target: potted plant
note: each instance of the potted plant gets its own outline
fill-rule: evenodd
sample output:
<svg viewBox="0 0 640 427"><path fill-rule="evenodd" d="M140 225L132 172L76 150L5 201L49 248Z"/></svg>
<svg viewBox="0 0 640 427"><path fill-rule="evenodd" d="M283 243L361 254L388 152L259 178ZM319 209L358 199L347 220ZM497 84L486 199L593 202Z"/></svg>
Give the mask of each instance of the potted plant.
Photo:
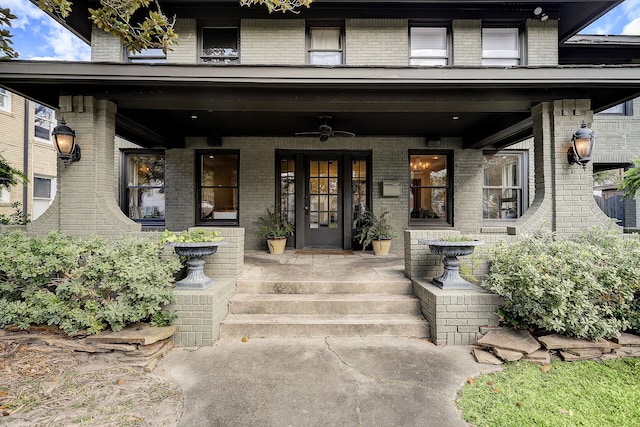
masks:
<svg viewBox="0 0 640 427"><path fill-rule="evenodd" d="M257 224L260 226L259 232L261 236L267 240L267 244L269 248L270 253L275 254L280 254L284 253L287 237L293 235L294 231L293 225L287 220L286 216L282 215L275 210L266 209L266 214L258 218Z"/></svg>
<svg viewBox="0 0 640 427"><path fill-rule="evenodd" d="M0 187L4 187L8 190L10 187L18 184L18 182L29 183L28 177L19 170L12 167L4 157L0 153Z"/></svg>
<svg viewBox="0 0 640 427"><path fill-rule="evenodd" d="M388 221L387 216L390 213L386 210L381 211L378 217L372 210L364 209L359 218L354 219L353 226L357 230L354 237L362 246L363 253L367 247L371 244L375 255L388 255L391 243L391 239L395 236L394 230Z"/></svg>
<svg viewBox="0 0 640 427"><path fill-rule="evenodd" d="M185 278L176 282L176 289L206 289L215 283L215 279L208 277L204 274L204 256L216 254L218 247L227 243L220 234L218 230L195 229L176 233L166 230L161 234L161 243L168 245L173 247L176 254L187 259L187 268L188 273Z"/></svg>

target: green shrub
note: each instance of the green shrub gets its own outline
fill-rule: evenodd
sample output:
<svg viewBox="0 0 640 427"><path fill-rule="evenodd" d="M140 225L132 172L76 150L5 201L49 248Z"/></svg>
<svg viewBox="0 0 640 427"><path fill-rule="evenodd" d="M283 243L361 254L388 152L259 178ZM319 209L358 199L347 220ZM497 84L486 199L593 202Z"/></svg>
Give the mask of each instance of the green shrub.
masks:
<svg viewBox="0 0 640 427"><path fill-rule="evenodd" d="M503 320L515 326L538 328L580 338L612 337L627 329L638 329L640 325L638 294L640 290L640 242L636 239L623 240L617 232L600 228L593 228L572 239L556 239L552 233L539 233L512 244L500 242L492 250L490 273L482 286L503 297L504 303L499 313Z"/></svg>
<svg viewBox="0 0 640 427"><path fill-rule="evenodd" d="M84 331L89 334L95 334L109 327L114 331L121 330L126 324L149 320L173 299L173 275L180 267L178 256L160 257L163 247L160 242L147 239L127 237L111 243L97 237L83 239L67 236L54 231L45 238L32 237L20 231L0 236L0 326L13 325L24 328L34 325L57 325L69 335Z"/></svg>

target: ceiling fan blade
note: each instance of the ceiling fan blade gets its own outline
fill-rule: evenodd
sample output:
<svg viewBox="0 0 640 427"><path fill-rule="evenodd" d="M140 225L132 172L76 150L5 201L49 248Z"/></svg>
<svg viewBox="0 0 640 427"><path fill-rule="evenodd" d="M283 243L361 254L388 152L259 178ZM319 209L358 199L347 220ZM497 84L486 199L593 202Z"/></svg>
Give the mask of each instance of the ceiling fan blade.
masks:
<svg viewBox="0 0 640 427"><path fill-rule="evenodd" d="M314 131L311 131L307 132L297 132L296 131L295 136L316 136L320 135L320 132Z"/></svg>

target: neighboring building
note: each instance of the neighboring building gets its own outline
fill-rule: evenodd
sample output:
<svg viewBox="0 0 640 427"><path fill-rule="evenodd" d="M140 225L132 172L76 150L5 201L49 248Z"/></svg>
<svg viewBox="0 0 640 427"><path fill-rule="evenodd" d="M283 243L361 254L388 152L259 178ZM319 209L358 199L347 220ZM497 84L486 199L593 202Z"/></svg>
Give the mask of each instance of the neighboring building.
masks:
<svg viewBox="0 0 640 427"><path fill-rule="evenodd" d="M234 1L189 2L168 0L162 2L165 14L178 16L179 44L166 54L152 50L136 56L125 53L119 40L89 25L85 6L76 5L67 25L92 45L92 63L72 63L13 61L0 64L0 85L59 109L59 113L76 132L83 160L60 170L61 194L47 216L30 227L36 233L58 228L70 233L115 235L147 229L183 229L196 225L245 228L245 247L262 248L255 221L268 207L277 206L296 225L291 247L353 248L353 221L364 207L389 211L396 230L453 230L476 235L516 235L545 226L561 234L573 234L588 226L609 223L592 196L592 170L608 163L624 164L640 150L635 121L621 126L595 115L640 96L639 48L629 43L603 46L569 41L578 31L621 2L614 0L497 3L493 1L316 1L298 14L270 15L260 8L242 8ZM586 170L566 162L572 134L584 123L597 131L596 151ZM119 156L115 136L131 141ZM623 149L617 129L628 131ZM394 249L402 249L402 239L394 240Z"/></svg>
<svg viewBox="0 0 640 427"><path fill-rule="evenodd" d="M29 177L29 183L24 186L20 184L8 190L1 188L0 193L0 213L8 216L15 211L12 205L17 202L21 204L20 209L31 218L36 219L49 207L55 198L57 179L57 158L55 149L50 138L50 133L55 125L55 112L51 108L26 99L0 87L0 152L14 168L21 170Z"/></svg>

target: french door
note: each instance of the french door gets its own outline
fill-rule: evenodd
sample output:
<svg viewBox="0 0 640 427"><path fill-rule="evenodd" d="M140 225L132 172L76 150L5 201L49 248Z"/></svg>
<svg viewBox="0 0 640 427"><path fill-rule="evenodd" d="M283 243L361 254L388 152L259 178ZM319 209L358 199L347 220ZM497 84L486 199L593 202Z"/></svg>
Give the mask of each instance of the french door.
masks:
<svg viewBox="0 0 640 427"><path fill-rule="evenodd" d="M290 239L290 245L296 248L320 248L351 249L353 232L352 225L354 218L370 203L369 178L370 152L331 151L297 151L281 150L277 153L278 161L277 180L279 184L277 197L281 211L295 227L295 239Z"/></svg>

